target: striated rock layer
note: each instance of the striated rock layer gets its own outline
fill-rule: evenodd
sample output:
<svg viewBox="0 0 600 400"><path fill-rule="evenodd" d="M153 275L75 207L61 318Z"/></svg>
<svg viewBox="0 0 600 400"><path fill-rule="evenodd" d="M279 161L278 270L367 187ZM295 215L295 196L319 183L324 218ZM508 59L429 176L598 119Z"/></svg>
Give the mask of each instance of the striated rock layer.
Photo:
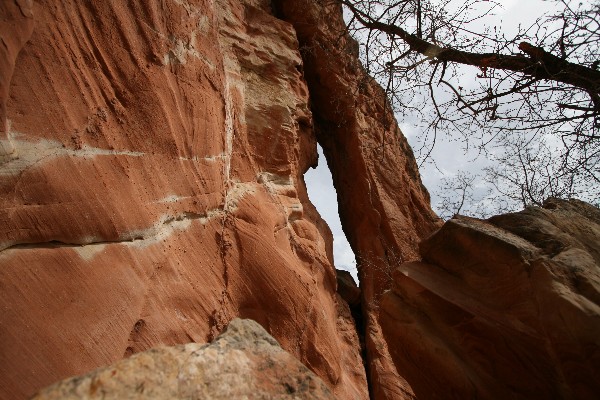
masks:
<svg viewBox="0 0 600 400"><path fill-rule="evenodd" d="M0 161L4 160L7 155L13 153L14 148L8 138L8 134L9 128L7 116L7 104L9 92L10 82L14 69L16 59L20 51L30 37L32 33L34 23L32 10L33 4L33 0L16 0L14 1L3 1L0 5L0 40L3 44L0 47Z"/></svg>
<svg viewBox="0 0 600 400"><path fill-rule="evenodd" d="M293 25L275 18L268 0L248 0L38 1L10 0L2 2L2 41L8 44L9 59L2 59L1 94L4 145L0 164L0 398L20 399L57 380L87 371L158 345L211 341L233 317L252 318L261 324L293 355L322 378L339 399L367 398L367 385L357 337L347 304L337 297L331 234L308 199L302 173L316 163L316 146L302 62Z"/></svg>
<svg viewBox="0 0 600 400"><path fill-rule="evenodd" d="M343 228L357 257L363 309L368 369L372 397L379 399L393 399L412 398L414 394L408 382L397 372L388 352L388 345L382 335L379 323L379 304L382 293L391 287L393 270L403 261L419 260L418 243L440 226L441 222L431 209L429 195L422 184L414 156L394 117L383 90L364 70L358 59L358 45L346 32L340 4L310 0L276 1L281 17L293 24L297 32L302 51L318 141L323 147L338 195L339 211Z"/></svg>
<svg viewBox="0 0 600 400"><path fill-rule="evenodd" d="M498 216L486 221L465 217L457 217L449 221L437 232L420 245L423 262L405 263L394 272L394 289L383 296L381 304L381 323L385 339L391 344L391 354L399 373L407 379L419 399L595 399L600 391L600 250L600 210L582 202L550 199L542 208L529 208L522 212Z"/></svg>
<svg viewBox="0 0 600 400"><path fill-rule="evenodd" d="M252 320L235 319L228 325L227 329L210 344L203 345L193 343L172 347L161 347L149 350L82 376L72 378L55 384L41 391L32 398L36 400L91 399L216 399L334 399L332 393L322 381L290 354L281 349L279 345L262 327Z"/></svg>
<svg viewBox="0 0 600 400"><path fill-rule="evenodd" d="M56 380L83 373L156 346L211 341L235 316L257 320L285 349L318 375L338 399L517 398L592 398L598 391L600 216L597 209L578 202L549 201L544 209L534 208L484 221L459 216L443 226L432 211L412 153L393 118L382 90L359 65L356 43L346 34L339 4L317 0L227 0L56 1L4 0L0 7L0 230L0 398L22 399ZM309 201L302 174L317 162L316 141L322 144L337 189L342 224L359 262L360 290L342 275L336 283L330 231ZM360 344L354 323L362 324ZM364 342L366 373L360 353Z"/></svg>

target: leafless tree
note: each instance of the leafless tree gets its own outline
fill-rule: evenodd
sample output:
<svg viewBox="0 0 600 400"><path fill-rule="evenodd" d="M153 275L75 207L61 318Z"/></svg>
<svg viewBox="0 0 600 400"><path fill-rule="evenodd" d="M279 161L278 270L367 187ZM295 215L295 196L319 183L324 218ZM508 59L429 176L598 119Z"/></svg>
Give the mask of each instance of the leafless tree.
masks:
<svg viewBox="0 0 600 400"><path fill-rule="evenodd" d="M561 153L550 147L543 138L533 143L527 143L521 138L513 138L504 142L504 151L495 157L497 162L491 167L486 168L486 181L490 183L505 199L511 200L513 204L532 205L542 206L544 200L549 197L568 198L576 197L578 188L586 187L587 172L582 168L571 168L562 164L562 160L556 159ZM589 199L594 205L599 206L600 198L596 197ZM504 206L495 207L503 212L509 211L510 207Z"/></svg>
<svg viewBox="0 0 600 400"><path fill-rule="evenodd" d="M576 197L596 203L600 197L600 25L600 1L547 0L559 11L542 15L530 26L521 27L510 37L499 27L485 25L485 19L501 7L499 2L480 0L339 0L350 14L349 31L360 41L364 66L387 90L388 100L399 117L418 115L424 132L424 146L417 150L422 162L428 159L440 134L450 135L461 140L466 149L475 150L493 160L495 166L488 169L485 177L500 194L505 196L507 207L541 203L547 196Z"/></svg>
<svg viewBox="0 0 600 400"><path fill-rule="evenodd" d="M446 220L457 214L484 215L485 213L484 200L491 191L484 189L482 193L477 193L476 186L479 176L466 171L459 171L456 175L449 177L445 177L441 180L441 184L439 190L439 202L436 207L442 219Z"/></svg>

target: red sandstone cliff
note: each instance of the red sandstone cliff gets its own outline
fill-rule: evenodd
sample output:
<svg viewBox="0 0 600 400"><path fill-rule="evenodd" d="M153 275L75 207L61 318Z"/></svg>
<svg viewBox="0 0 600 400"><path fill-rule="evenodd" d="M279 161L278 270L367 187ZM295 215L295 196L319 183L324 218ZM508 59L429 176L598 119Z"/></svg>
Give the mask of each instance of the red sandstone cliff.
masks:
<svg viewBox="0 0 600 400"><path fill-rule="evenodd" d="M317 138L323 147L338 195L340 216L343 228L358 259L359 277L363 296L362 303L368 368L371 393L377 399L411 398L413 394L409 383L398 374L388 352L388 343L384 340L379 323L379 304L381 294L392 286L392 271L402 262L419 259L418 243L442 224L430 208L428 191L422 185L413 153L400 130L386 102L383 90L364 70L359 62L356 43L346 34L340 6L333 2L300 1L278 1L278 10L284 19L292 22L297 31L305 63L305 72L311 96Z"/></svg>
<svg viewBox="0 0 600 400"><path fill-rule="evenodd" d="M331 233L307 198L302 174L316 162L316 144L296 34L290 24L274 17L268 1L207 0L193 1L35 1L30 11L26 1L11 0L2 4L2 36L12 58L2 65L2 104L7 104L8 140L14 152L3 151L0 170L0 398L21 399L53 381L98 367L156 345L210 341L234 316L256 319L289 351L327 382L339 398L367 398L367 386L357 338L347 305L337 299ZM25 44L32 19L34 27L30 40ZM4 93L14 64L9 94Z"/></svg>
<svg viewBox="0 0 600 400"><path fill-rule="evenodd" d="M94 369L155 346L211 341L235 316L257 320L288 351L319 376L339 399L486 398L590 398L598 391L600 230L597 210L573 202L483 221L459 217L443 226L432 211L412 153L385 104L382 89L365 73L357 59L355 43L345 34L340 6L316 0L241 0L45 1L7 0L0 5L0 101L0 335L0 398L22 399L54 381ZM323 146L337 189L343 227L358 258L362 301L356 305L357 289L346 286L344 294L362 312L367 371L349 306L337 295L331 233L308 199L302 173L316 163L316 140Z"/></svg>

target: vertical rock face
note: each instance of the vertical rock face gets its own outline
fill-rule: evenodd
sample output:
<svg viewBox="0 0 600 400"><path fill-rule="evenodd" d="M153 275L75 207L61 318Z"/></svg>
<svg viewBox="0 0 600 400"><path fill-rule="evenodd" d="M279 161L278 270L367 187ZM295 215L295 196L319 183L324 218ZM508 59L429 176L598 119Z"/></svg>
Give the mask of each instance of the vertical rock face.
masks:
<svg viewBox="0 0 600 400"><path fill-rule="evenodd" d="M36 400L97 399L175 399L282 399L335 399L325 383L281 347L262 327L252 320L235 319L228 326L225 332L215 339L213 343L204 345L193 343L171 347L161 347L144 352L82 376L71 378L53 385L41 391L32 398Z"/></svg>
<svg viewBox="0 0 600 400"><path fill-rule="evenodd" d="M0 47L0 162L15 150L8 139L8 134L9 128L8 124L6 107L9 93L9 88L11 79L15 65L15 61L20 51L31 35L33 27L33 15L32 10L33 4L33 0L5 0L0 5L0 40L3 44Z"/></svg>
<svg viewBox="0 0 600 400"><path fill-rule="evenodd" d="M324 382L338 399L375 399L450 398L592 398L598 393L600 222L598 210L577 202L551 201L544 207L482 221L464 217L454 219L428 238L441 224L431 209L410 148L395 122L382 90L365 72L358 61L356 44L345 32L340 6L315 0L236 0L50 1L7 0L0 3L0 260L0 398L20 399L59 379L79 374L156 346L211 341L234 317L253 318ZM342 224L359 262L360 291L341 275L336 284L331 233L309 201L302 174L317 162L316 141L324 148L338 194ZM368 387L354 317L361 324L369 381Z"/></svg>
<svg viewBox="0 0 600 400"><path fill-rule="evenodd" d="M392 272L401 262L419 259L418 242L440 226L440 219L431 211L428 193L422 184L413 154L405 138L399 129L382 89L364 70L358 60L358 46L345 30L341 7L333 2L317 2L309 0L289 1L276 1L281 17L292 23L297 31L305 64L305 74L311 96L313 114L319 142L323 147L338 195L340 216L343 228L358 259L359 275L363 298L363 311L366 321L366 341L371 393L377 399L392 399L411 398L414 394L408 383L397 372L388 352L388 345L383 338L378 320L380 296L392 285Z"/></svg>
<svg viewBox="0 0 600 400"><path fill-rule="evenodd" d="M55 380L90 370L154 346L209 341L235 316L253 318L330 386L338 398L356 399L368 397L358 342L347 305L336 297L331 234L308 200L302 174L316 162L316 147L298 43L292 25L274 17L268 0L204 0L84 1L35 1L3 2L2 36L12 58L3 67L1 102L6 105L7 129L0 173L0 398L21 399ZM7 17L14 28L26 17L35 22L30 40L15 57L31 28L5 29ZM8 97L5 91L13 59L15 66Z"/></svg>
<svg viewBox="0 0 600 400"><path fill-rule="evenodd" d="M419 398L543 399L554 398L595 399L600 391L600 244L600 210L579 201L550 200L541 208L531 208L522 212L494 217L487 221L463 217L453 219L420 246L424 262L403 264L394 274L394 289L383 296L381 304L381 323L386 341L396 343L391 353L398 370L408 381Z"/></svg>

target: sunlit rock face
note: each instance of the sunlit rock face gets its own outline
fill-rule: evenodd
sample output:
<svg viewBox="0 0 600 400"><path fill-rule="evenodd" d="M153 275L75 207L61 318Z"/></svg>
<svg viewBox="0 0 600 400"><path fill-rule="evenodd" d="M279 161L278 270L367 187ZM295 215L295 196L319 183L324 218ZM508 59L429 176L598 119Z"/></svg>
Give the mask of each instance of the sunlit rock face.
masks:
<svg viewBox="0 0 600 400"><path fill-rule="evenodd" d="M346 304L337 298L331 233L308 200L302 174L316 162L316 146L298 42L292 25L275 17L269 1L208 0L80 1L39 1L9 0L1 3L2 41L8 44L9 59L2 58L1 93L3 130L0 176L0 398L20 399L59 379L84 372L158 345L210 341L234 317L249 317L259 322L292 354L323 379L339 399L367 398L367 386L356 333Z"/></svg>
<svg viewBox="0 0 600 400"><path fill-rule="evenodd" d="M529 208L522 212L497 216L485 221L459 216L449 221L435 234L420 245L423 262L402 264L394 273L394 288L382 297L380 318L385 339L392 344L391 353L398 371L407 379L418 398L546 399L551 398L595 399L600 389L598 378L600 343L600 211L586 203L551 199L541 208Z"/></svg>

